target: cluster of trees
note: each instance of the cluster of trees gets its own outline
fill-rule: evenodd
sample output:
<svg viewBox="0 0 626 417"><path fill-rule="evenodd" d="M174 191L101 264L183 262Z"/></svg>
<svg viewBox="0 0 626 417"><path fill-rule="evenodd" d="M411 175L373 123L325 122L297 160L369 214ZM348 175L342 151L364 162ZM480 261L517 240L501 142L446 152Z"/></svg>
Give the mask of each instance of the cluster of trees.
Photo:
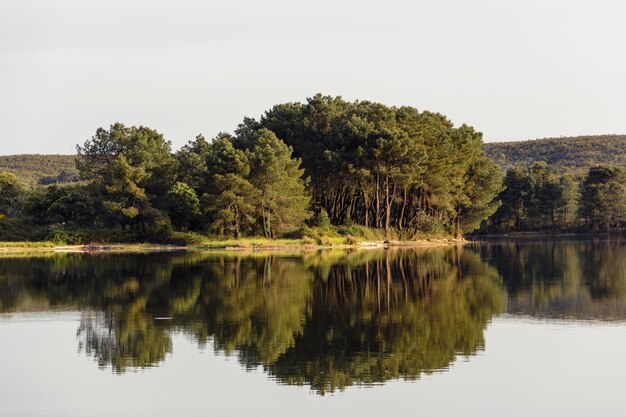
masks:
<svg viewBox="0 0 626 417"><path fill-rule="evenodd" d="M483 224L482 231L496 233L515 231L558 230L604 230L609 231L613 228L622 227L626 219L626 171L622 168L607 166L592 166L582 178L570 172L560 173L554 168L549 166L544 162L536 162L529 169L512 168L507 171L504 181L504 189L497 198L503 202L494 215Z"/></svg>
<svg viewBox="0 0 626 417"><path fill-rule="evenodd" d="M411 107L391 107L367 101L350 103L338 98L317 95L304 104L291 103L274 106L258 122L247 118L239 131L243 133L261 128L268 128L295 150L294 154L300 158L310 183L314 212L325 211L333 224L353 222L367 227L456 232L471 231L496 210L498 203L494 199L501 186L501 172L485 155L482 149L482 135L466 125L455 128L449 120L440 114L420 112Z"/></svg>
<svg viewBox="0 0 626 417"><path fill-rule="evenodd" d="M496 232L535 230L563 228L571 226L576 219L578 184L575 179L567 174L559 174L544 162L539 162L526 169L516 168L509 169L506 173L504 180L504 189L498 197L503 203L483 227Z"/></svg>
<svg viewBox="0 0 626 417"><path fill-rule="evenodd" d="M485 347L484 329L494 314L503 313L505 297L496 270L482 262L475 253L456 248L441 248L428 251L358 251L350 254L334 252L304 254L299 257L200 254L114 255L54 254L49 257L4 259L0 266L0 312L42 308L85 310L78 332L79 347L100 366L112 368L114 372L156 365L172 350L171 333L182 331L201 346L209 345L219 352L236 356L247 369L261 368L282 383L308 385L320 395L356 384L382 383L397 378L416 379L423 374L446 368L459 354L470 355ZM155 321L153 317L172 317L166 321Z"/></svg>
<svg viewBox="0 0 626 417"><path fill-rule="evenodd" d="M76 167L81 183L46 186L9 199L0 196L0 207L11 206L2 213L25 216L39 224L125 230L142 240L163 239L172 229L198 231L226 236L259 235L272 238L308 224L355 225L402 232L409 237L419 232L459 235L475 229L497 209L498 201L493 199L501 189L502 177L500 170L483 154L481 134L465 124L457 128L444 116L407 107L391 107L371 102L348 102L336 97L318 95L305 102L276 105L257 120L246 118L233 135L222 133L209 142L201 135L174 153L162 135L150 128L114 124L108 130L100 128L93 137L77 147ZM65 170L63 179L73 175Z"/></svg>

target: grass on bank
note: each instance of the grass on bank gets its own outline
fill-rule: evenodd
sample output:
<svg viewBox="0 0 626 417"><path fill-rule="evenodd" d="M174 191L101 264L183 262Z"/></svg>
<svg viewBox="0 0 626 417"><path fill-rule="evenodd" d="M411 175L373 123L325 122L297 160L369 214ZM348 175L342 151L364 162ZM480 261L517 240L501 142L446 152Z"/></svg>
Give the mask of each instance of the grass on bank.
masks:
<svg viewBox="0 0 626 417"><path fill-rule="evenodd" d="M388 235L384 230L364 227L360 225L304 227L281 235L274 239L259 237L243 237L238 239L205 235L200 233L171 231L158 236L146 239L119 228L113 229L93 229L70 227L61 225L41 226L6 219L0 222L0 248L52 248L60 246L91 246L95 247L112 246L112 251L120 247L140 250L152 245L185 247L201 249L258 248L295 247L330 247L353 246L371 242L382 243L387 240L394 242L408 242L416 240L441 239L451 238L446 235L415 235L409 236L393 229Z"/></svg>
<svg viewBox="0 0 626 417"><path fill-rule="evenodd" d="M2 241L0 244L0 248L48 248L58 246L58 244L54 242L48 241L37 241L33 242L29 241Z"/></svg>

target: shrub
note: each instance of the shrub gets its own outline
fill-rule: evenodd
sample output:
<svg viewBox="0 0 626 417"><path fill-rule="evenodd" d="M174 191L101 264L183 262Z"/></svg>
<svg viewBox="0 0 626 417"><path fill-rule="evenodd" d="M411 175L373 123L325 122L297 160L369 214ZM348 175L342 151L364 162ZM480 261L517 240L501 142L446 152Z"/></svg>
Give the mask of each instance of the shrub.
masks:
<svg viewBox="0 0 626 417"><path fill-rule="evenodd" d="M351 235L347 234L349 235L346 235L346 243L352 245L358 244L359 240L355 237Z"/></svg>
<svg viewBox="0 0 626 417"><path fill-rule="evenodd" d="M56 244L65 245L77 245L85 243L87 239L86 233L84 231L76 230L66 230L62 228L56 227L51 227L45 239Z"/></svg>
<svg viewBox="0 0 626 417"><path fill-rule="evenodd" d="M200 245L206 242L207 238L200 234L192 232L172 232L168 238L167 237L166 243L174 245L184 246L193 245Z"/></svg>
<svg viewBox="0 0 626 417"><path fill-rule="evenodd" d="M421 214L413 221L412 226L414 231L414 235L421 233L427 235L442 235L447 234L444 226L441 221L433 217L429 216L425 214Z"/></svg>
<svg viewBox="0 0 626 417"><path fill-rule="evenodd" d="M328 228L331 226L331 222L327 212L323 209L321 211L314 216L311 222L311 226L314 227L324 228Z"/></svg>

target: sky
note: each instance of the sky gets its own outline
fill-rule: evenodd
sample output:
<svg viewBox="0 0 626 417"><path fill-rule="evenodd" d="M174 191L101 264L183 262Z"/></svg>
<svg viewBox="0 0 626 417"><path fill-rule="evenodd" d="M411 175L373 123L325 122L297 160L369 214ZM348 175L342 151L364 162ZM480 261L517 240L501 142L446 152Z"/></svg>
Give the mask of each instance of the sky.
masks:
<svg viewBox="0 0 626 417"><path fill-rule="evenodd" d="M75 145L90 139L98 127L107 127L116 122L152 127L165 135L175 150L201 133L209 139L222 131L232 132L245 116L257 118L277 103L303 101L317 93L340 96L348 100L370 100L392 105L405 105L446 114L456 125L467 123L483 133L486 142L577 135L626 133L626 57L624 53L626 2L619 0L572 1L562 0L410 0L310 0L0 0L0 154L33 153L75 153Z"/></svg>

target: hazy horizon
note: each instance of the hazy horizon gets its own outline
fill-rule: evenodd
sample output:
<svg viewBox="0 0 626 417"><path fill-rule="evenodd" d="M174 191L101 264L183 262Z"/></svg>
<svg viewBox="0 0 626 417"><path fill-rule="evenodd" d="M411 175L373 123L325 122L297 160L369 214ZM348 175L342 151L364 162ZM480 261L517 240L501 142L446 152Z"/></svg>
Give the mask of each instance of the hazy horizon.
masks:
<svg viewBox="0 0 626 417"><path fill-rule="evenodd" d="M423 2L392 1L381 4L370 1L221 1L115 1L44 0L0 1L0 53L4 59L0 69L0 154L71 154L100 127L106 127L115 122L149 126L164 134L176 150L200 133L209 139L221 131L232 132L244 116L257 118L274 104L304 100L318 92L351 100L369 100L443 113L457 125L467 123L483 133L486 142L625 133L626 59L619 53L626 31L620 20L626 14L626 4L611 0L595 2L533 0L522 3L491 0Z"/></svg>

